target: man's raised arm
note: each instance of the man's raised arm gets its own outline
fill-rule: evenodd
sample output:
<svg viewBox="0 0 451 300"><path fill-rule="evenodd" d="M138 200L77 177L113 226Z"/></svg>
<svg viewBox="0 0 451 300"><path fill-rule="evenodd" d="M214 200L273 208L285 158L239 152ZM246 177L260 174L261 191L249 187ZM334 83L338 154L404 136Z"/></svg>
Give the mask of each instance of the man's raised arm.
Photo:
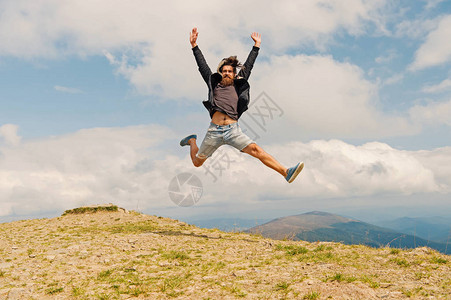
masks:
<svg viewBox="0 0 451 300"><path fill-rule="evenodd" d="M254 41L254 45L245 62L242 69L240 71L238 75L238 76L242 77L247 80L250 76L254 63L258 55L261 43L261 34L257 33L258 32L253 32L251 35L252 40Z"/></svg>
<svg viewBox="0 0 451 300"><path fill-rule="evenodd" d="M198 34L197 28L193 28L191 32L190 33L190 41L192 48L193 54L194 54L199 71L204 80L207 84L208 86L209 79L212 73L202 53L197 44L197 40Z"/></svg>

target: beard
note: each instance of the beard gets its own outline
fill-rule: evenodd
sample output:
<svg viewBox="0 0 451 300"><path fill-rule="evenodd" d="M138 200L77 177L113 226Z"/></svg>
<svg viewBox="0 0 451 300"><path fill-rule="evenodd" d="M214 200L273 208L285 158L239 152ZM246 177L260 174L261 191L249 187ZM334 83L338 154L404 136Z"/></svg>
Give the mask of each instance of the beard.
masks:
<svg viewBox="0 0 451 300"><path fill-rule="evenodd" d="M233 85L234 80L232 78L228 77L223 77L220 83L221 83L222 86L229 86Z"/></svg>

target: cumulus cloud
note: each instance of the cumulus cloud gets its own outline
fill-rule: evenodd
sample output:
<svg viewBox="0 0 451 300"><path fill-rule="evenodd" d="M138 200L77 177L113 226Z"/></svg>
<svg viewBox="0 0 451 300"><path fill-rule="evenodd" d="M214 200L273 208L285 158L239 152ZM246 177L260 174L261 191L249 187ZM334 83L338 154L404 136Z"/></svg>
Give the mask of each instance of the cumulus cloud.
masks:
<svg viewBox="0 0 451 300"><path fill-rule="evenodd" d="M379 64L384 64L388 63L392 61L400 55L394 50L389 50L387 54L379 56L376 59L375 57L375 62Z"/></svg>
<svg viewBox="0 0 451 300"><path fill-rule="evenodd" d="M323 134L342 138L347 137L376 137L392 135L410 134L417 130L406 118L388 115L382 112L379 107L377 91L377 85L365 79L363 71L355 65L335 61L331 56L313 56L299 55L297 56L284 56L274 57L266 62L259 62L258 69L253 78L253 91L264 91L274 99L284 111L285 115L280 123L282 127L296 129L289 132L297 132L299 137L305 134Z"/></svg>
<svg viewBox="0 0 451 300"><path fill-rule="evenodd" d="M451 147L445 147L427 151L417 151L412 153L415 158L419 161L427 168L433 171L435 180L439 187L441 192L449 192L451 187L450 183L451 173L451 168L447 167L451 165Z"/></svg>
<svg viewBox="0 0 451 300"><path fill-rule="evenodd" d="M446 125L451 126L451 99L450 101L434 102L430 102L424 105L416 105L410 109L410 115L412 119L416 122L421 123L425 125L433 125L442 124Z"/></svg>
<svg viewBox="0 0 451 300"><path fill-rule="evenodd" d="M301 159L305 161L306 167L302 174L302 179L296 182L297 189L288 192L293 197L348 197L374 195L387 193L404 194L410 194L420 192L438 192L440 188L434 177L434 170L427 167L410 152L397 150L383 143L373 142L358 146L351 145L338 140L317 140L306 143L294 142L278 146L266 146L268 152L275 153L276 157L283 157L285 161L293 163ZM288 194L283 192L286 187L281 184L277 186L283 196ZM262 181L262 194L275 187L264 188ZM268 177L263 180L267 184L271 181ZM445 180L446 185L449 190L449 181Z"/></svg>
<svg viewBox="0 0 451 300"><path fill-rule="evenodd" d="M404 74L396 74L386 79L382 82L382 85L391 85L396 84L403 80L405 76Z"/></svg>
<svg viewBox="0 0 451 300"><path fill-rule="evenodd" d="M372 143L356 146L337 140L320 140L304 143L298 141L320 135L339 138L374 138L416 133L421 125L437 122L450 125L451 105L447 102L415 106L407 116L389 115L379 106L377 84L366 79L364 71L351 63L337 61L326 55L287 55L305 49L323 52L341 33L356 36L375 30L385 33L386 1L351 0L346 2L336 0L322 1L285 1L283 5L273 1L224 2L190 1L155 2L142 0L130 2L101 0L77 1L45 0L41 1L8 0L0 2L0 54L33 60L37 58L58 59L73 56L103 55L120 75L124 76L139 93L168 101L186 99L198 101L206 97L206 89L197 71L188 41L189 30L196 25L199 29L199 44L213 70L221 57L235 54L243 60L253 44L248 34L256 30L263 34L263 46L252 76L252 96L265 92L283 109L283 116L276 121L270 136L284 140L278 145L274 140L264 139L265 149L288 167L303 159L307 163L299 181L287 187L285 180L254 159L230 149L224 151L233 159L217 181L213 181L208 168L215 170L213 161L206 162L205 168L196 169L192 167L185 148L173 151L180 135L165 127L154 125L119 128L92 128L65 135L35 140L21 140L17 125L8 124L0 127L0 214L6 215L42 212L49 208L61 210L85 204L111 202L133 209L138 202L141 209L157 210L171 205L167 193L168 182L180 171L190 171L200 176L206 189L200 206L223 206L284 199L376 196L381 194L402 195L425 193L449 192L449 164L439 164L440 159L448 161L451 154L447 148L418 152L400 151L382 143ZM401 23L397 30L398 36L422 37L429 32L425 42L417 52L412 68L417 70L449 61L449 15L437 20ZM446 81L436 86L425 87L425 93L447 88ZM389 53L376 59L377 63L387 63L396 56ZM55 90L66 92L81 92L70 87L54 86ZM396 82L403 77L392 77L385 84ZM239 8L236 13L224 13L234 6Z"/></svg>
<svg viewBox="0 0 451 300"><path fill-rule="evenodd" d="M28 1L3 1L0 6L6 17L0 20L0 39L10 41L0 45L0 54L29 57L41 57L56 58L67 55L103 55L114 67L117 73L125 77L140 95L156 95L161 101L188 100L199 102L207 97L205 86L198 73L188 42L189 30L196 25L199 29L199 44L212 70L222 57L234 54L244 60L253 43L249 36L252 31L260 31L263 36L263 47L252 78L253 91L267 91L269 95L280 101L286 112L283 125L301 127L312 135L327 133L327 137L367 137L394 136L419 131L405 119L383 113L378 103L377 86L364 78L363 71L355 65L337 62L331 56L290 56L283 54L294 49L313 48L318 51L325 50L338 33L346 32L351 35L360 35L368 32L370 27L384 32L386 1L373 1L353 0L344 4L340 1L286 1L283 6L273 1L260 2L224 2L212 4L208 1L192 3L181 0L169 3L162 2L157 5L147 1L121 2L107 2L100 0L78 3L71 1L43 1L32 4ZM223 14L227 7L236 5L240 9L234 14ZM379 62L390 59L394 56L389 53L387 57L378 57ZM255 73L268 77L256 81ZM62 87L57 89L70 92L75 90ZM32 42L33 47L25 47ZM262 64L263 59L270 63Z"/></svg>
<svg viewBox="0 0 451 300"><path fill-rule="evenodd" d="M449 38L451 35L451 15L448 15L439 19L436 29L430 32L427 37L425 42L420 47L415 54L415 58L413 62L410 67L411 70L419 70L449 62L451 59L451 39Z"/></svg>
<svg viewBox="0 0 451 300"><path fill-rule="evenodd" d="M445 1L446 0L425 0L426 4L425 8L428 9L432 9L434 8L441 3Z"/></svg>
<svg viewBox="0 0 451 300"><path fill-rule="evenodd" d="M168 195L168 186L171 179L181 172L190 172L197 175L202 181L204 190L200 207L226 207L230 205L249 205L261 201L278 201L278 199L348 197L388 194L393 195L406 195L421 193L449 192L451 184L449 173L451 164L440 164L438 158L448 161L451 156L449 149L416 152L400 151L382 143L370 143L359 146L351 145L338 140L319 140L306 143L294 142L277 145L265 145L265 149L285 165L289 166L301 160L305 161L306 167L299 180L290 185L278 174L264 166L258 160L225 146L201 168L194 168L191 164L186 148L177 147L175 132L159 125L147 125L122 128L99 128L87 129L65 135L36 140L28 140L16 145L0 146L0 203L2 216L39 213L66 209L81 205L110 202L132 209L152 211L173 207ZM218 162L222 163L222 168L218 168Z"/></svg>
<svg viewBox="0 0 451 300"><path fill-rule="evenodd" d="M35 213L40 211L60 209L86 204L115 202L128 207L138 201L145 203L161 197L160 189L156 189L164 180L167 173L165 168L154 169L154 163L150 159L164 154L153 148L161 144L165 137L171 137L171 130L157 125L149 125L124 128L98 128L81 130L72 134L36 140L25 141L18 145L7 145L0 147L0 203L2 203L2 214L13 212L17 214Z"/></svg>
<svg viewBox="0 0 451 300"><path fill-rule="evenodd" d="M416 39L423 38L429 33L437 28L438 19L431 19L433 20L420 18L412 20L407 19L403 20L398 24L396 26L394 33L395 36L400 38L407 37L412 39Z"/></svg>
<svg viewBox="0 0 451 300"><path fill-rule="evenodd" d="M424 87L423 87L422 91L426 93L438 93L446 91L451 90L451 79L446 79L436 85L428 85Z"/></svg>
<svg viewBox="0 0 451 300"><path fill-rule="evenodd" d="M4 142L8 145L17 145L21 142L21 137L17 134L18 130L18 126L14 124L6 124L1 126L0 127L0 137L3 138Z"/></svg>
<svg viewBox="0 0 451 300"><path fill-rule="evenodd" d="M287 1L282 5L269 1L249 1L244 3L232 0L226 3L211 3L207 1L183 1L179 0L168 3L161 2L157 5L153 2L142 0L127 3L119 1L96 0L84 2L46 0L31 2L24 0L14 0L1 2L2 17L0 35L3 41L8 40L8 44L1 44L1 52L12 55L39 56L80 53L91 54L100 53L104 48L128 47L136 43L144 43L155 44L163 38L172 40L166 47L180 45L178 38L182 35L186 44L187 34L194 22L198 23L198 27L204 26L205 37L217 37L210 45L217 43L218 39L228 42L237 38L237 29L251 32L258 29L267 33L267 39L280 49L303 43L310 43L324 34L330 34L342 29L356 35L365 32L368 23L379 24L382 18L382 10L385 5L385 0L375 3L359 0L351 0L344 4L340 1ZM234 13L225 13L229 7L238 7ZM29 44L33 42L34 47L21 47Z"/></svg>
<svg viewBox="0 0 451 300"><path fill-rule="evenodd" d="M332 41L335 33L344 31L352 35L364 34L370 26L383 30L383 10L386 1L376 1L351 0L344 4L340 1L285 1L283 5L272 1L254 1L242 2L233 0L214 4L208 1L177 1L155 3L151 1L140 0L131 2L96 0L84 2L45 0L41 1L12 0L1 2L0 40L4 41L0 46L0 55L7 55L30 58L36 57L55 58L70 55L86 56L106 53L111 62L120 62L116 66L119 73L126 77L139 92L145 94L155 94L170 98L198 98L200 90L185 79L192 77L194 64L189 50L188 33L192 27L199 26L199 41L208 58L214 55L216 61L233 53L245 53L253 43L249 36L252 31L262 32L267 53L282 53L296 47L314 47L322 50ZM230 7L239 7L235 13L227 13ZM177 89L173 89L174 83L178 85Z"/></svg>

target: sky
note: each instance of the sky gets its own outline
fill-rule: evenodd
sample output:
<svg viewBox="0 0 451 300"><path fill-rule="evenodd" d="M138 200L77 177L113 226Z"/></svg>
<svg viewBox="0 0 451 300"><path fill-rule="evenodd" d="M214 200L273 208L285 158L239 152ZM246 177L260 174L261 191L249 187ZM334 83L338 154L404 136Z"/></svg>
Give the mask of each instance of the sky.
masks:
<svg viewBox="0 0 451 300"><path fill-rule="evenodd" d="M139 1L0 0L0 221L57 216L65 210L85 205L112 203L131 210L188 221L221 217L274 218L316 210L342 214L365 220L413 216L451 216L451 0L383 1L348 0L286 1ZM292 184L259 161L228 146L221 147L200 169L192 165L187 147L179 147L180 139L196 132L200 144L211 120L202 103L207 97L207 87L198 72L189 41L189 33L194 26L199 30L198 44L213 71L224 56L236 55L244 62L253 45L251 32L262 33L261 48L250 78L252 104L239 122L244 131L266 151L288 168L303 160L306 168ZM170 183L185 172L199 179L195 205L183 208L172 201Z"/></svg>

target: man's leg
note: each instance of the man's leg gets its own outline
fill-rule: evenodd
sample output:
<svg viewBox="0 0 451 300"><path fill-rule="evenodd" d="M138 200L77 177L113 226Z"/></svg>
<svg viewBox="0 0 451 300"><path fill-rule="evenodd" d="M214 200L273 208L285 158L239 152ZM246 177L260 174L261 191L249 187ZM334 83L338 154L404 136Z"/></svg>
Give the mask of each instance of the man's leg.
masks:
<svg viewBox="0 0 451 300"><path fill-rule="evenodd" d="M217 132L215 129L216 125L211 124L199 148L196 143L197 135L190 135L181 140L180 145L183 146L190 146L190 155L192 162L195 167L200 167L217 149L219 147L223 144L222 132Z"/></svg>
<svg viewBox="0 0 451 300"><path fill-rule="evenodd" d="M262 163L276 171L286 178L287 175L287 170L288 169L283 166L275 159L270 155L264 151L261 147L254 143L252 143L244 148L242 151L250 155L259 159Z"/></svg>
<svg viewBox="0 0 451 300"><path fill-rule="evenodd" d="M188 142L190 146L190 154L193 164L195 167L199 167L203 165L207 158L203 159L200 158L196 156L199 150L199 149L196 143L196 139L195 138L191 138Z"/></svg>

